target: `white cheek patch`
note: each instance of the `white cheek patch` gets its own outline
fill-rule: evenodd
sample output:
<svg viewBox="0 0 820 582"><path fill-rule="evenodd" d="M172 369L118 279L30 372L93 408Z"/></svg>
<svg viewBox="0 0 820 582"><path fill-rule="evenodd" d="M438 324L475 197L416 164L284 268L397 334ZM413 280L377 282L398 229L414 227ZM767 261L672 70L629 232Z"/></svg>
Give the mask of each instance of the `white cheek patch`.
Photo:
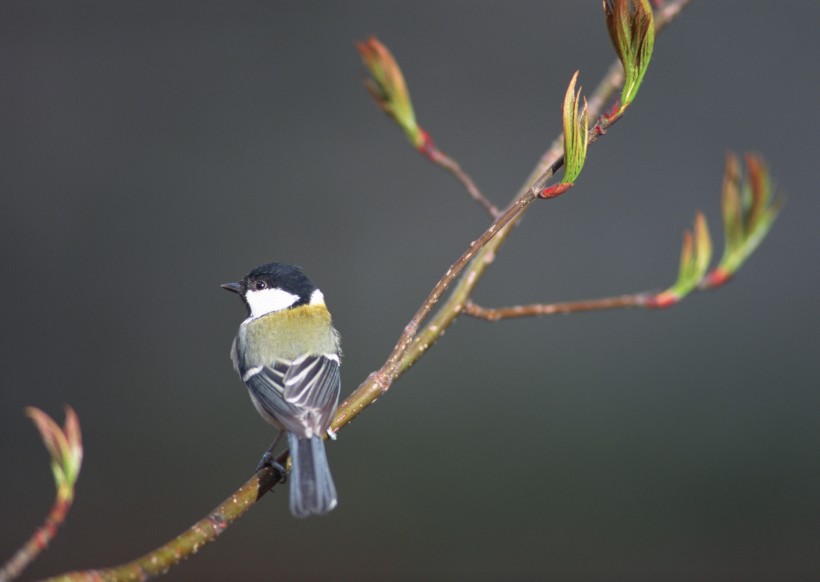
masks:
<svg viewBox="0 0 820 582"><path fill-rule="evenodd" d="M312 292L310 299L310 305L325 305L323 293L318 289L317 289Z"/></svg>
<svg viewBox="0 0 820 582"><path fill-rule="evenodd" d="M269 288L261 290L250 290L246 293L245 298L250 308L252 318L260 317L266 314L289 308L299 299L298 295L293 294L278 288Z"/></svg>

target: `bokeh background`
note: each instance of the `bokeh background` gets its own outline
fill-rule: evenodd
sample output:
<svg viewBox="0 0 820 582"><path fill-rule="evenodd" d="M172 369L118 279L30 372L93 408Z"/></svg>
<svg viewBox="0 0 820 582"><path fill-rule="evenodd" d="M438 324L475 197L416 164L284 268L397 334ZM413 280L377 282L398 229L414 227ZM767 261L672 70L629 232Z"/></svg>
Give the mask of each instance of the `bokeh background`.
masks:
<svg viewBox="0 0 820 582"><path fill-rule="evenodd" d="M74 509L51 549L27 572L27 579L129 560L159 545L205 514L248 477L274 433L255 413L227 358L230 342L244 313L240 302L218 286L271 259L301 264L324 291L344 340L344 395L381 364L407 320L449 264L487 225L487 218L450 177L415 154L364 91L354 41L375 33L393 49L407 76L420 122L498 204L508 201L560 128L560 102L574 70L589 91L614 59L598 2L237 2L183 1L145 2L4 0L0 5L0 192L2 363L0 367L0 553L4 559L43 518L54 494L46 454L22 407L34 404L61 418L63 403L73 404L81 418L87 454ZM659 38L647 80L628 116L591 149L586 168L572 194L534 207L477 289L476 300L491 305L589 298L666 287L675 278L681 233L698 209L705 210L720 254L719 189L727 149L763 152L788 202L772 233L731 285L663 312L626 311L496 323L461 319L429 354L328 448L342 503L326 518L297 521L288 516L286 488L268 496L219 540L167 575L173 580L351 579L820 580L820 241L817 163L820 4L815 2L700 1Z"/></svg>

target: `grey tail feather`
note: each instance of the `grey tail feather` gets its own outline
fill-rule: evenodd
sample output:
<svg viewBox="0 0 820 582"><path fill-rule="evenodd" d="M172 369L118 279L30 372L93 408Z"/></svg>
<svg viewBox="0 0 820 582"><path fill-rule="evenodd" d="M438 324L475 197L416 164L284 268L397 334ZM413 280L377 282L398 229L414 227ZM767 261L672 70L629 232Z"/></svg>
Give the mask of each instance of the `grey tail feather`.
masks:
<svg viewBox="0 0 820 582"><path fill-rule="evenodd" d="M292 432L287 432L288 441L292 464L292 469L289 477L290 485L290 511L296 517L306 517L310 515L319 515L327 513L333 509L338 503L337 493L331 475L325 452L324 442L318 435L311 438L300 438Z"/></svg>

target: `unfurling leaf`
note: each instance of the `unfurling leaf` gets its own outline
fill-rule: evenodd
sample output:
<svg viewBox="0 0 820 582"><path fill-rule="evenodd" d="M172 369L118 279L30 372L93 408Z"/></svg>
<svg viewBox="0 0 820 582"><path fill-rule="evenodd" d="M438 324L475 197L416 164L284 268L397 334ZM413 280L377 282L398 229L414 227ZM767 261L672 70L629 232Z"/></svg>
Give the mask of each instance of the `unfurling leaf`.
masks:
<svg viewBox="0 0 820 582"><path fill-rule="evenodd" d="M579 72L576 70L567 89L562 109L564 150L565 156L565 167L562 183L573 183L579 175L584 164L588 145L588 113L586 97L583 101L583 107L579 115L578 111L581 97L581 89L575 90Z"/></svg>
<svg viewBox="0 0 820 582"><path fill-rule="evenodd" d="M647 0L603 0L603 6L608 31L614 48L622 64L624 71L624 84L622 90L619 109L615 115L620 115L632 102L637 94L651 59L654 43L655 28L652 9Z"/></svg>
<svg viewBox="0 0 820 582"><path fill-rule="evenodd" d="M39 432L51 458L51 467L59 497L63 500L69 500L73 498L75 484L79 475L82 463L83 451L79 422L75 412L70 406L66 405L66 419L64 428L60 428L55 421L40 409L33 407L26 407L26 414L31 418Z"/></svg>
<svg viewBox="0 0 820 582"><path fill-rule="evenodd" d="M716 287L732 277L759 245L768 233L782 206L783 199L773 200L774 189L766 164L760 156L749 154L745 155L746 173L744 177L737 155L731 153L727 155L722 194L722 209L724 228L724 251L720 263L710 275L710 287Z"/></svg>
<svg viewBox="0 0 820 582"><path fill-rule="evenodd" d="M684 238L681 252L678 278L673 286L652 298L648 304L652 307L667 307L677 303L696 288L707 272L712 256L712 243L705 217L701 212L697 212L695 219L693 230L684 232Z"/></svg>
<svg viewBox="0 0 820 582"><path fill-rule="evenodd" d="M404 77L399 66L390 51L376 37L371 37L364 42L356 42L355 45L361 57L371 76L365 79L365 85L378 106L399 125L412 145L417 149L423 148L428 138L425 132L417 125L414 111Z"/></svg>

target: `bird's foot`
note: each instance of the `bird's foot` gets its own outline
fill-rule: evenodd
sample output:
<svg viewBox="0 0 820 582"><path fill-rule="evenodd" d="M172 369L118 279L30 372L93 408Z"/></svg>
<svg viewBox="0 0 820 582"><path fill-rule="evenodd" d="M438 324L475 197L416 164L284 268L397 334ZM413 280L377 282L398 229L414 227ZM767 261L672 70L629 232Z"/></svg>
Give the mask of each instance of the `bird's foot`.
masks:
<svg viewBox="0 0 820 582"><path fill-rule="evenodd" d="M278 476L278 482L285 483L287 480L287 473L284 466L278 462L277 462L272 450L268 450L263 455L256 469L257 472L269 466Z"/></svg>

